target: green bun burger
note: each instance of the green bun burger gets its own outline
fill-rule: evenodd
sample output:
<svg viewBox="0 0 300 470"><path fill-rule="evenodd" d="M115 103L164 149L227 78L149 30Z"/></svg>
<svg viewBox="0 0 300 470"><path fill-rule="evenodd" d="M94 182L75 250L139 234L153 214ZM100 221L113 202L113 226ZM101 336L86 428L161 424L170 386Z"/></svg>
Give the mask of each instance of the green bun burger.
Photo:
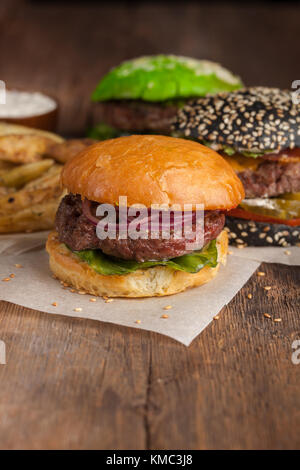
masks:
<svg viewBox="0 0 300 470"><path fill-rule="evenodd" d="M171 124L179 108L185 104L186 100L192 97L199 97L224 91L231 91L241 88L242 84L241 80L219 64L210 61L172 55L158 55L156 56L146 56L126 61L114 68L102 78L92 95L92 100L98 103L96 111L97 120L101 122L89 135L99 139L110 138L129 133L156 133L171 134Z"/></svg>

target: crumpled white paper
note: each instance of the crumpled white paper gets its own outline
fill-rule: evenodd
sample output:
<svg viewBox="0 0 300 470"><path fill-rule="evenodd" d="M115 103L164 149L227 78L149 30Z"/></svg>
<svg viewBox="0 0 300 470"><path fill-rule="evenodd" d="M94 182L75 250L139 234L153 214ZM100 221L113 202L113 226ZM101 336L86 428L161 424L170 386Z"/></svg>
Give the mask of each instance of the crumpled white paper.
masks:
<svg viewBox="0 0 300 470"><path fill-rule="evenodd" d="M230 247L232 254L228 256L227 265L221 267L217 277L207 284L172 296L156 298L140 299L114 299L111 303L107 303L101 298L97 298L96 302L89 302L92 296L73 293L68 289L63 289L61 284L53 278L48 266L48 256L44 249L47 232L41 232L33 234L0 236L0 279L7 278L12 272L16 276L7 282L0 282L0 299L44 312L97 320L156 332L170 337L188 346L197 335L212 321L214 316L232 299L258 267L261 261L277 262L288 264L300 264L300 249L296 247L286 249L278 248L251 248L237 249ZM22 268L16 268L14 264L22 264ZM168 305L173 307L168 310L163 309ZM165 314L169 315L167 319L161 318ZM292 255L286 254L287 249Z"/></svg>

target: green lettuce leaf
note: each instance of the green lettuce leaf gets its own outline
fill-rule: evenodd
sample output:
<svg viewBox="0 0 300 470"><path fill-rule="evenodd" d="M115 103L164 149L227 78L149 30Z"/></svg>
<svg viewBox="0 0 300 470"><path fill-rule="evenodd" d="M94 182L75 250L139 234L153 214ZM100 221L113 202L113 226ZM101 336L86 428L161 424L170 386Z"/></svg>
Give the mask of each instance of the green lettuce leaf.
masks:
<svg viewBox="0 0 300 470"><path fill-rule="evenodd" d="M93 101L100 101L129 99L149 101L161 101L184 98L203 96L209 93L215 93L223 91L231 91L242 87L242 83L239 78L220 65L213 62L172 55L159 55L155 56L146 56L127 61L114 68L106 75L102 79L91 96Z"/></svg>
<svg viewBox="0 0 300 470"><path fill-rule="evenodd" d="M270 153L270 151L268 150L264 152L259 152L239 151L234 149L234 148L227 146L223 145L221 150L229 156L231 156L238 152L239 153L247 157L257 158L262 156L267 153ZM211 147L212 144L211 143L207 141L202 141L203 145L210 147Z"/></svg>
<svg viewBox="0 0 300 470"><path fill-rule="evenodd" d="M243 155L247 157L257 158L261 157L266 154L271 153L272 153L272 150L267 150L263 152L251 152L245 151L239 152Z"/></svg>
<svg viewBox="0 0 300 470"><path fill-rule="evenodd" d="M218 256L216 240L213 240L201 250L165 261L149 261L140 263L130 260L125 260L106 255L100 250L86 250L73 252L83 261L87 262L97 273L104 275L123 275L134 272L139 269L144 269L160 265L167 266L175 270L183 271L191 273L196 273L206 266L213 267L217 267Z"/></svg>
<svg viewBox="0 0 300 470"><path fill-rule="evenodd" d="M271 150L267 150L263 152L252 152L236 150L234 148L227 146L222 146L221 150L229 156L236 154L234 153L238 153L247 157L257 158L269 153L270 153L274 152ZM183 132L177 131L172 131L171 136L176 137L183 138L187 140L191 140L199 143L213 149L215 143L212 143L208 141L198 139L194 137L186 137Z"/></svg>
<svg viewBox="0 0 300 470"><path fill-rule="evenodd" d="M106 123L101 123L87 131L87 137L88 137L101 141L119 137L132 135L133 134L143 134L146 132L144 131L136 131L132 132L121 130L118 129L105 124ZM152 134L154 135L158 133L154 131L153 131L147 130L147 135Z"/></svg>
<svg viewBox="0 0 300 470"><path fill-rule="evenodd" d="M115 138L126 135L130 134L125 132L117 129L106 124L102 122L87 131L87 136L89 137L100 141Z"/></svg>
<svg viewBox="0 0 300 470"><path fill-rule="evenodd" d="M229 156L231 156L237 152L232 148L227 146L225 146L221 149Z"/></svg>

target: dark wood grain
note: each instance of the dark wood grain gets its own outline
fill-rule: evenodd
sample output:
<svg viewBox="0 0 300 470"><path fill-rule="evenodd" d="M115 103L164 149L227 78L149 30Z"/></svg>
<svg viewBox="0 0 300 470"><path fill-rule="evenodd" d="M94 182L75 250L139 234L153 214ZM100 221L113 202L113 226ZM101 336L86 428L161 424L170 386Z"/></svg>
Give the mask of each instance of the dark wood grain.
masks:
<svg viewBox="0 0 300 470"><path fill-rule="evenodd" d="M290 449L299 447L300 367L291 362L292 342L300 338L299 299L300 268L266 264L260 267L267 273L264 278L254 275L229 305L223 309L219 320L214 321L188 348L159 335L97 322L51 316L2 302L0 313L0 336L7 346L7 364L0 366L0 448L39 448L164 449L184 448L189 449ZM264 311L283 319L280 324L264 317ZM270 284L273 288L267 292L262 287ZM253 299L246 297L249 292L253 293Z"/></svg>
<svg viewBox="0 0 300 470"><path fill-rule="evenodd" d="M0 337L7 345L7 364L0 367L0 448L69 449L97 448L102 449L254 449L290 449L299 447L300 423L300 367L291 362L293 339L300 339L300 268L266 263L259 268L267 273L263 278L255 274L215 321L187 348L172 340L156 334L102 323L49 315L0 302ZM134 4L130 3L85 4L44 3L1 0L0 9L0 76L8 85L44 90L57 96L61 105L60 130L66 134L83 134L92 120L93 111L89 102L89 94L103 73L121 60L142 54L171 52L217 60L238 73L250 84L269 84L288 88L291 81L300 77L298 56L299 32L299 9L296 4L258 4L246 5L211 3ZM266 312L283 320L276 323L262 315ZM265 284L273 286L268 293L263 288Z"/></svg>

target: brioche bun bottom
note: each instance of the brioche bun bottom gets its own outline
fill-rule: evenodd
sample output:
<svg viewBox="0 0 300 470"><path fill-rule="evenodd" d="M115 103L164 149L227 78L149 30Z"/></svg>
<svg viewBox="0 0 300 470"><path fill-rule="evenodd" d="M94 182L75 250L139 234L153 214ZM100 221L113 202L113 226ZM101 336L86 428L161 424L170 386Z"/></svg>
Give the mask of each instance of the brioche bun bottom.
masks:
<svg viewBox="0 0 300 470"><path fill-rule="evenodd" d="M50 232L46 246L50 258L50 268L56 277L67 284L79 290L83 290L90 294L98 296L121 297L142 297L163 296L170 295L181 292L190 287L196 287L208 282L215 277L219 269L220 263L225 264L227 255L228 239L226 231L222 231L217 239L218 257L218 264L215 268L205 267L195 274L188 273L181 271L177 271L165 266L159 266L146 269L141 269L126 275L103 275L99 274L84 261L81 260L67 248L64 244L59 242L57 232Z"/></svg>

